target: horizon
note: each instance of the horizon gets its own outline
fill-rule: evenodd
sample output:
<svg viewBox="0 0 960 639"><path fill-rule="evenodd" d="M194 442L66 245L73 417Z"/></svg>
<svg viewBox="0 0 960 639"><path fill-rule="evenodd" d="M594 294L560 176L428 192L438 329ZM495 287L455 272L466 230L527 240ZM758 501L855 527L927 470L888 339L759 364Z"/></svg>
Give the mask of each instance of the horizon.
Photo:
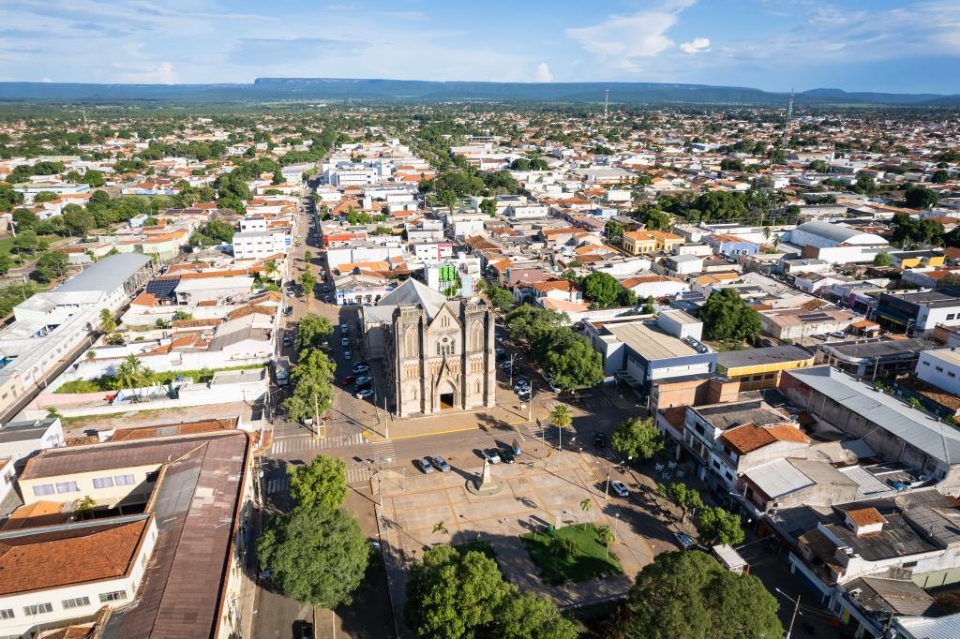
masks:
<svg viewBox="0 0 960 639"><path fill-rule="evenodd" d="M841 5L821 0L622 0L600 10L569 0L536 0L518 6L495 0L480 6L451 6L438 0L406 0L386 8L367 0L314 6L304 0L288 0L265 9L249 0L169 0L161 6L146 0L15 0L1 10L0 81L69 84L134 84L167 85L250 84L257 78L379 79L401 81L526 83L642 82L752 88L778 93L836 87L848 92L956 95L953 70L960 59L960 40L954 36L960 21L960 4L943 0L849 0Z"/></svg>

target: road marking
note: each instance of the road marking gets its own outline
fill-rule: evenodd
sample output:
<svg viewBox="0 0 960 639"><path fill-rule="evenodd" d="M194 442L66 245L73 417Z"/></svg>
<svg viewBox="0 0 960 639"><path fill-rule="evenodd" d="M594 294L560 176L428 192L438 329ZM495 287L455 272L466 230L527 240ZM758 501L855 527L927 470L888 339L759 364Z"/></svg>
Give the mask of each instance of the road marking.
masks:
<svg viewBox="0 0 960 639"><path fill-rule="evenodd" d="M320 450L340 448L365 444L367 442L360 433L349 435L344 435L321 438L311 436L289 437L275 440L270 451L275 454L309 450Z"/></svg>
<svg viewBox="0 0 960 639"><path fill-rule="evenodd" d="M360 467L349 468L347 471L347 485L363 484L368 483L372 475L372 471L369 467L364 466Z"/></svg>
<svg viewBox="0 0 960 639"><path fill-rule="evenodd" d="M267 485L266 492L269 494L273 494L285 491L289 485L289 477L287 476L278 478L274 478L267 481Z"/></svg>

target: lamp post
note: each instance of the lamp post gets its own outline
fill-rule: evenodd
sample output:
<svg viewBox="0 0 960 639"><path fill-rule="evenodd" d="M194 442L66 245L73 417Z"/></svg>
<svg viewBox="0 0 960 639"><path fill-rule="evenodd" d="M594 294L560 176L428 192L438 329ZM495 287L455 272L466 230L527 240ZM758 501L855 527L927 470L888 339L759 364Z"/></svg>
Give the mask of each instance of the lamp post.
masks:
<svg viewBox="0 0 960 639"><path fill-rule="evenodd" d="M608 471L605 486L604 496L606 501L609 501L609 492L610 478L611 472L609 468Z"/></svg>
<svg viewBox="0 0 960 639"><path fill-rule="evenodd" d="M785 639L790 639L796 618L799 613L800 599L800 594L797 595L795 602L794 602L793 598L778 588L774 588L777 592L785 597L789 600L795 603L789 626L785 635Z"/></svg>

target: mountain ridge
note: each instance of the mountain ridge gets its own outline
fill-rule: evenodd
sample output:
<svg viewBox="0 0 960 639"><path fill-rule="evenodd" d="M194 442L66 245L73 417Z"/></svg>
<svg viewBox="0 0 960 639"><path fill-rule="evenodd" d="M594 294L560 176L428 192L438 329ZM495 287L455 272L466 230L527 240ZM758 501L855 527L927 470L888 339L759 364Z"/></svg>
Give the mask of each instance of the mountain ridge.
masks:
<svg viewBox="0 0 960 639"><path fill-rule="evenodd" d="M21 82L0 82L0 102L184 102L195 103L322 100L413 102L482 101L549 102L602 102L609 89L611 102L617 104L661 103L688 104L736 104L766 106L786 105L790 93L764 91L757 88L684 83L620 82L564 82L541 83L324 78L255 78L254 83L163 84L108 84ZM960 105L960 95L936 94L908 94L873 92L850 92L835 88L816 88L796 93L793 100L799 105L836 105L947 106Z"/></svg>

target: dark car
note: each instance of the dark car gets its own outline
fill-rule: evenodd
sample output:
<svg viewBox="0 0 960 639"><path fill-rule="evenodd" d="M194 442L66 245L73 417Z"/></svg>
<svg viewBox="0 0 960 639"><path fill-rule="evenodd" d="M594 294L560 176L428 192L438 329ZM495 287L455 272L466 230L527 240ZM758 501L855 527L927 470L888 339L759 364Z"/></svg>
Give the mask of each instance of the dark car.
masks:
<svg viewBox="0 0 960 639"><path fill-rule="evenodd" d="M607 444L607 437L605 433L599 432L595 434L594 444L596 448L604 448Z"/></svg>
<svg viewBox="0 0 960 639"><path fill-rule="evenodd" d="M353 382L355 380L355 376L352 375L348 375L341 380L340 383L341 386L346 386Z"/></svg>
<svg viewBox="0 0 960 639"><path fill-rule="evenodd" d="M515 461L515 456L512 450L507 448L503 448L499 450L499 454L503 462L509 464L513 464Z"/></svg>
<svg viewBox="0 0 960 639"><path fill-rule="evenodd" d="M362 363L358 363L352 367L352 372L355 374L365 373L369 372L370 368L368 364Z"/></svg>

